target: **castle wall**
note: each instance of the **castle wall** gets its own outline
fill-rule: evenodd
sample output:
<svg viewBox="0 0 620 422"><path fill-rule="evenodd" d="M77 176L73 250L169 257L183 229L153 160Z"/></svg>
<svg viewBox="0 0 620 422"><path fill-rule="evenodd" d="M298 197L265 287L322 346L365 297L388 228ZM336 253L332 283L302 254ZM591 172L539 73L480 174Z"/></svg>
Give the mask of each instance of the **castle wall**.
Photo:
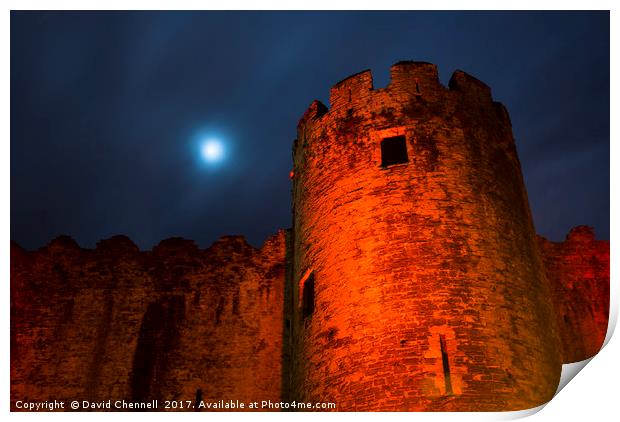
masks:
<svg viewBox="0 0 620 422"><path fill-rule="evenodd" d="M193 242L181 239L166 239L150 252L142 252L127 238L120 236L98 243L96 250L83 250L68 237L61 237L39 251L29 252L12 243L11 251L11 397L13 409L15 401L76 400L102 401L109 400L148 401L154 399L165 400L195 400L199 395L204 401L237 400L246 402L266 400L279 401L281 396L285 242L284 231L266 241L262 249L255 249L239 237L224 237L206 250L199 250Z"/></svg>
<svg viewBox="0 0 620 422"><path fill-rule="evenodd" d="M336 402L339 410L513 410L533 407L550 400L557 386L561 369L558 335L545 273L536 250L536 239L508 115L503 105L492 101L489 87L462 72L455 72L447 89L439 83L435 65L405 61L392 67L392 79L388 88L374 90L369 70L343 80L331 90L329 109L316 100L300 120L294 151L293 213L293 266L291 290L291 375L293 396L300 400ZM382 168L380 144L383 138L405 136L409 162ZM309 311L304 293L314 297Z"/></svg>
<svg viewBox="0 0 620 422"><path fill-rule="evenodd" d="M594 356L602 347L608 328L610 289L610 278L609 241L596 240L592 228L584 226L579 226L572 229L563 242L552 242L542 237L538 238L539 244L546 268L546 274L551 286L551 292L562 342L562 354L564 363L578 362Z"/></svg>

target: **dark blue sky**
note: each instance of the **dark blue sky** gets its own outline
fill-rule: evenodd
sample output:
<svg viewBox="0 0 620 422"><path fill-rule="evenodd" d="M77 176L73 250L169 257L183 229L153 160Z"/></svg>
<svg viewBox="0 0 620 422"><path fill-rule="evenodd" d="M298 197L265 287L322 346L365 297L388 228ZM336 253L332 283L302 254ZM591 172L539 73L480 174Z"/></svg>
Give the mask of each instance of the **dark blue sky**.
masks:
<svg viewBox="0 0 620 422"><path fill-rule="evenodd" d="M400 60L419 60L437 63L444 84L455 69L462 69L490 85L495 99L504 103L510 113L537 231L554 240L561 240L573 225L593 225L600 239L609 237L609 12L355 12L11 12L11 237L27 249L40 247L59 234L71 235L84 247L92 247L100 239L121 233L129 235L141 248L150 248L166 237L184 236L205 247L224 234L243 234L256 246L278 229L291 226L290 189L291 148L297 121L315 97L327 104L329 88L344 77L370 67L377 88L387 85L390 65ZM210 170L200 160L196 142L204 135L217 135L230 147L227 161Z"/></svg>

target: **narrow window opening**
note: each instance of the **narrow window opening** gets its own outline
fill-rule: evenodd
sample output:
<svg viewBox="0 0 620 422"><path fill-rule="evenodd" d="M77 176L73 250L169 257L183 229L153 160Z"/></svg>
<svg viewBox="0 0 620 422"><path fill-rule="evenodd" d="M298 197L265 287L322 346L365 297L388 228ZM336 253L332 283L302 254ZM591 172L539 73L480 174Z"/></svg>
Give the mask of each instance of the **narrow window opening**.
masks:
<svg viewBox="0 0 620 422"><path fill-rule="evenodd" d="M197 389L196 391L194 407L195 409L195 411L200 411L201 407L201 403L203 399L203 394L201 389Z"/></svg>
<svg viewBox="0 0 620 422"><path fill-rule="evenodd" d="M422 93L420 91L419 83L417 79L416 78L415 85L416 89L416 93L418 94Z"/></svg>
<svg viewBox="0 0 620 422"><path fill-rule="evenodd" d="M225 299L224 297L220 297L219 301L215 310L216 324L217 325L221 324L222 317L225 307Z"/></svg>
<svg viewBox="0 0 620 422"><path fill-rule="evenodd" d="M448 357L445 336L440 334L440 344L442 359L444 376L445 388L445 395L449 395L453 394L449 364L449 360Z"/></svg>
<svg viewBox="0 0 620 422"><path fill-rule="evenodd" d="M240 303L239 291L236 291L233 295L232 307L232 311L234 315L239 315L240 313L239 307Z"/></svg>
<svg viewBox="0 0 620 422"><path fill-rule="evenodd" d="M407 163L408 159L405 136L397 136L386 138L381 141L381 159L382 157L381 167L387 167L396 164Z"/></svg>
<svg viewBox="0 0 620 422"><path fill-rule="evenodd" d="M305 281L303 285L302 308L302 314L304 319L312 315L314 311L315 299L314 272L308 277Z"/></svg>

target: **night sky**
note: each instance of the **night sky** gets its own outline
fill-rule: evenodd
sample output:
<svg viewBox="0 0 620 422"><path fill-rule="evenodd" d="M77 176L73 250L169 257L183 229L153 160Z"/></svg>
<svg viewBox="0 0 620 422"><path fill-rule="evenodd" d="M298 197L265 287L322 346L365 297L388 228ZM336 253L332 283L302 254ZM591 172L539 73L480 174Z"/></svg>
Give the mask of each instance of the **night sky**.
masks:
<svg viewBox="0 0 620 422"><path fill-rule="evenodd" d="M328 105L329 87L348 75L371 68L376 89L387 85L390 65L404 59L437 63L444 85L453 71L460 68L490 85L495 99L505 104L509 110L537 231L552 240L562 240L573 225L593 225L599 238L609 239L609 12L82 12L11 12L11 238L27 249L36 249L62 233L72 236L83 247L93 247L98 240L124 233L145 250L167 237L180 236L193 239L204 248L223 235L242 234L256 247L279 228L291 226L290 189L291 150L299 118L315 97ZM218 137L225 149L224 159L216 164L204 162L200 150L201 140Z"/></svg>

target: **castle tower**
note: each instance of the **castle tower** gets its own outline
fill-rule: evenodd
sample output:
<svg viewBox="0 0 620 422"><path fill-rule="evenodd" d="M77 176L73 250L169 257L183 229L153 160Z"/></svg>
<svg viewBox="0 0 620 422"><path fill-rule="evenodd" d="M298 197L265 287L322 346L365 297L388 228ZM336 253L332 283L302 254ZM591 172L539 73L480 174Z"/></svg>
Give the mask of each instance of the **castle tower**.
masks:
<svg viewBox="0 0 620 422"><path fill-rule="evenodd" d="M489 87L459 70L454 73L447 88L440 84L435 65L418 62L401 62L391 67L391 82L387 88L374 90L370 71L359 72L332 87L329 109L316 100L300 120L293 155L293 250L289 308L291 348L290 378L293 399L312 402L336 402L338 410L514 410L534 407L551 399L560 378L561 356L548 285L536 247L536 238L507 110L492 99Z"/></svg>

